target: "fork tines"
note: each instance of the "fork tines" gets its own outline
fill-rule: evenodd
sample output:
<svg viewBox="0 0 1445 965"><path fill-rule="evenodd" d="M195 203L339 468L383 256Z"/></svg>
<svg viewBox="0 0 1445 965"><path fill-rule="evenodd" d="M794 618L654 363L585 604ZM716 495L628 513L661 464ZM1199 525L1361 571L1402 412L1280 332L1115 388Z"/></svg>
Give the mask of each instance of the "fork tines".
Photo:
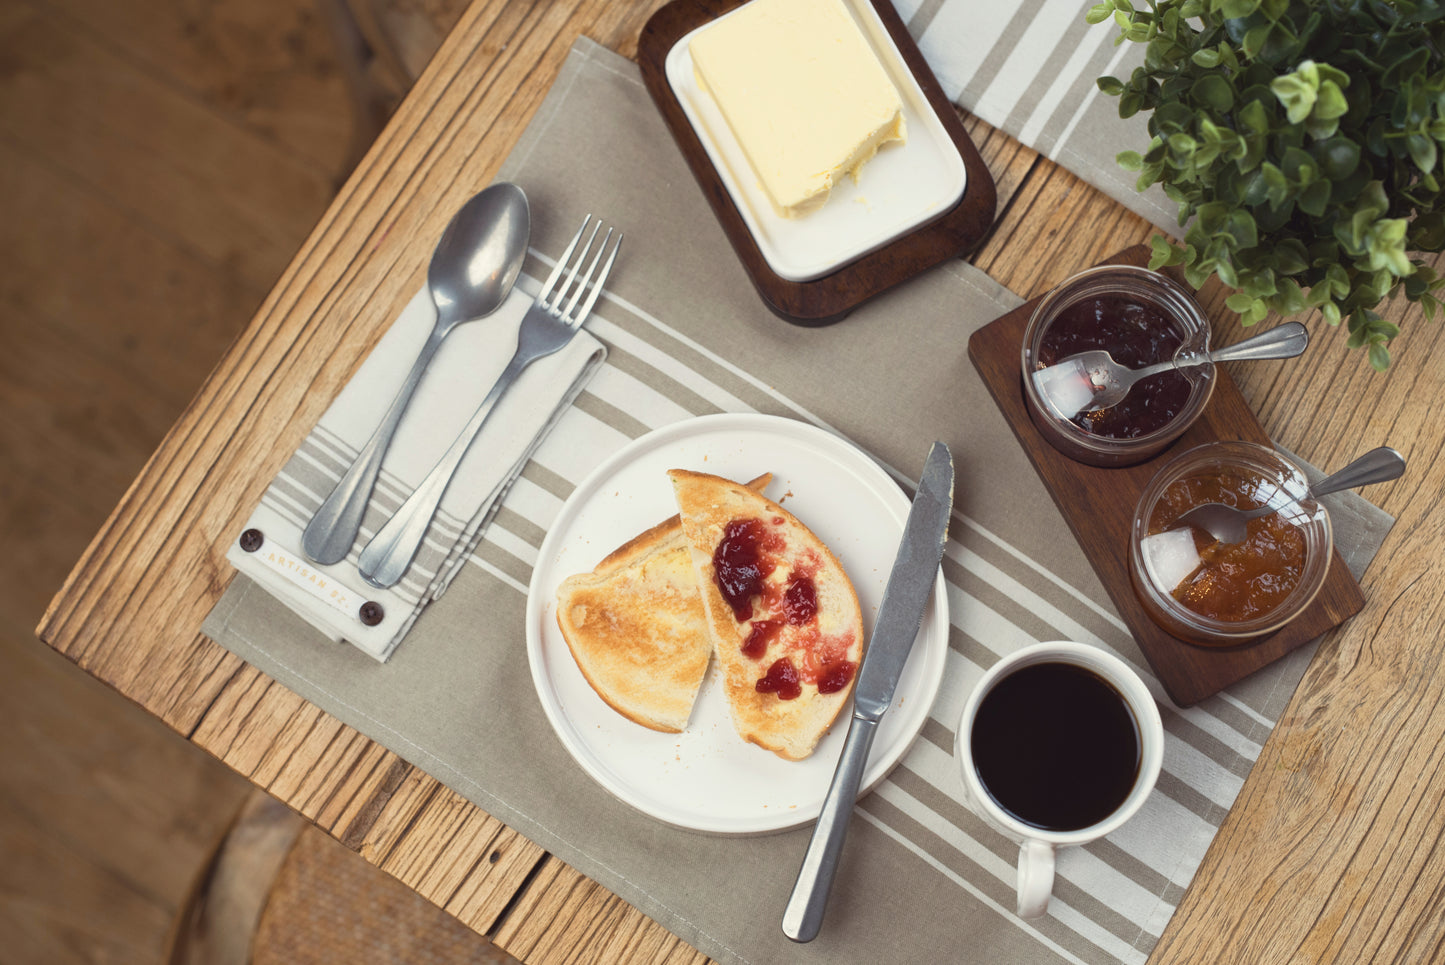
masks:
<svg viewBox="0 0 1445 965"><path fill-rule="evenodd" d="M564 269L572 258L593 217L589 213L547 279L538 297L538 302L552 315L571 327L576 327L588 316L608 278L623 237L620 233L608 252L608 244L615 232L610 226L594 251L593 244L602 225L600 220L592 224L591 232L562 284L556 284ZM577 276L582 264L587 258L590 250L593 257L579 281ZM593 277L605 251L607 257L594 281ZM586 297L577 313L572 315L585 291ZM568 299L565 309L558 310L564 299Z"/></svg>

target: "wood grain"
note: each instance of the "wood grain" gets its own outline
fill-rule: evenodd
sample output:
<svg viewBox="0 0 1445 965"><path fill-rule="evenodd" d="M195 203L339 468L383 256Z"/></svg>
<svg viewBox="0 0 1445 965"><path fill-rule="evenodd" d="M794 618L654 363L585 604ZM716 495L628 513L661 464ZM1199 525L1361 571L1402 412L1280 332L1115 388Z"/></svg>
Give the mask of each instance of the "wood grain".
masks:
<svg viewBox="0 0 1445 965"><path fill-rule="evenodd" d="M394 118L286 268L246 330L172 430L78 564L40 626L45 641L235 767L276 791L336 837L527 960L694 962L702 957L639 913L408 765L319 713L194 632L229 576L220 549L269 476L330 401L421 278L422 260L448 212L493 175L548 89L573 39L584 33L628 55L657 3L479 1L468 8ZM1369 493L1401 520L1365 580L1366 608L1326 638L1152 959L1159 962L1428 960L1441 952L1444 780L1437 749L1445 736L1445 689L1437 643L1445 584L1445 462L1439 455L1445 412L1434 402L1445 389L1445 344L1438 326L1410 318L1391 374L1369 375L1362 356L1343 352L1341 334L1324 331L1310 357L1269 370L1230 369L1269 435L1321 467L1337 466L1374 444L1395 444L1412 462L1406 477ZM1148 225L1076 178L974 122L968 127L1000 186L1000 217L971 260L1025 297L1153 233ZM1220 342L1239 337L1220 313Z"/></svg>

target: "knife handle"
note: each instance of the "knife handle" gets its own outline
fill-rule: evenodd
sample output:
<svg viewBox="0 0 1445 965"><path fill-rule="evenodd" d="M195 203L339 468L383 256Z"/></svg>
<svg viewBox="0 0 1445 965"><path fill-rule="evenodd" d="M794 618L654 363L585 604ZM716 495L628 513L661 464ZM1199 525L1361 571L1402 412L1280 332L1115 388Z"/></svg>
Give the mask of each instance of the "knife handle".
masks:
<svg viewBox="0 0 1445 965"><path fill-rule="evenodd" d="M790 939L799 943L812 941L820 931L829 894L877 725L878 721L854 716L836 769L783 917L783 932Z"/></svg>

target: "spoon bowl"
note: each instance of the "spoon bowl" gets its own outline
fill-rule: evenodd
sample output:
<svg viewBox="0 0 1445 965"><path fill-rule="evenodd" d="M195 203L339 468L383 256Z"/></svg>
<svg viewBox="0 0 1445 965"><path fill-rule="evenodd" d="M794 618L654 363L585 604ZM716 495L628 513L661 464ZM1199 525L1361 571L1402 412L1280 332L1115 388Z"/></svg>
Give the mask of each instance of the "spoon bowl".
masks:
<svg viewBox="0 0 1445 965"><path fill-rule="evenodd" d="M402 385L374 433L306 527L301 544L306 557L319 564L333 564L345 559L354 543L389 445L415 390L442 341L460 324L487 316L503 305L520 272L530 234L530 209L522 188L507 182L497 182L471 198L452 218L435 248L428 270L428 286L436 311L436 321Z"/></svg>
<svg viewBox="0 0 1445 965"><path fill-rule="evenodd" d="M1258 508L1243 510L1217 502L1201 504L1178 516L1175 524L1197 527L1209 533L1222 544L1239 544L1247 538L1247 521L1277 512L1299 500L1281 491L1282 499L1268 501ZM1339 471L1309 487L1304 496L1312 499L1330 493L1397 478L1404 473L1405 459L1391 447L1378 447L1358 458Z"/></svg>

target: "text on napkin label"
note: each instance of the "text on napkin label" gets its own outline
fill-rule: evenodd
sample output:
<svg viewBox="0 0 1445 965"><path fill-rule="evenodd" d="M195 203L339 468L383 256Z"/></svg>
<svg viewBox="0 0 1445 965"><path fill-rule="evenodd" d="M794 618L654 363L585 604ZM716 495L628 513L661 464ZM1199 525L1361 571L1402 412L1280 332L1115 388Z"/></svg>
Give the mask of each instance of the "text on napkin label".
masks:
<svg viewBox="0 0 1445 965"><path fill-rule="evenodd" d="M268 549L256 554L256 558L297 588L313 598L353 618L359 619L359 607L366 601L326 574L315 569L307 562L284 553Z"/></svg>

